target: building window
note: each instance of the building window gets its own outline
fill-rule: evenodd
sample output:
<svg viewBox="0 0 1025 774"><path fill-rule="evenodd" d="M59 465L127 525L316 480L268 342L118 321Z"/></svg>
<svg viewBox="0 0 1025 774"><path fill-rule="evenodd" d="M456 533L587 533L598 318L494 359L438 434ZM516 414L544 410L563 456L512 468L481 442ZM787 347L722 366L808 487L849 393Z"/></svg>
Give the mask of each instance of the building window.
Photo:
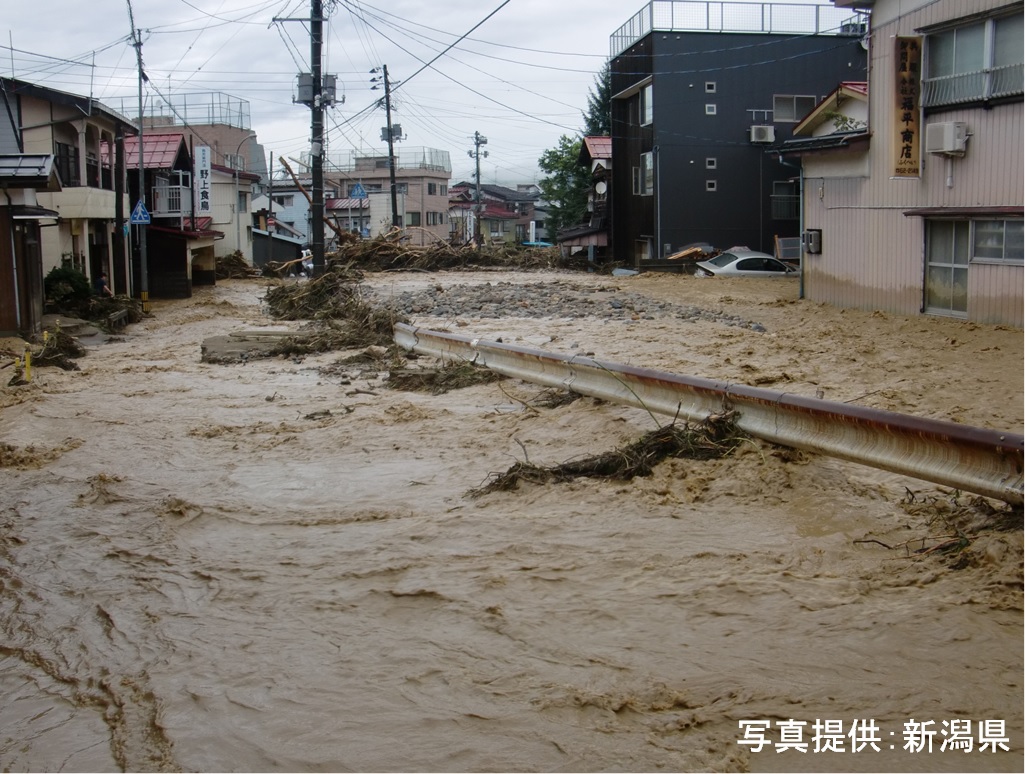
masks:
<svg viewBox="0 0 1025 774"><path fill-rule="evenodd" d="M653 87L650 83L643 87L640 93L640 125L645 126L650 125L653 121Z"/></svg>
<svg viewBox="0 0 1025 774"><path fill-rule="evenodd" d="M708 192L713 192L717 191L717 180L706 180L705 185L705 190Z"/></svg>
<svg viewBox="0 0 1025 774"><path fill-rule="evenodd" d="M433 182L427 182L427 195L437 195L437 184Z"/></svg>
<svg viewBox="0 0 1025 774"><path fill-rule="evenodd" d="M405 218L407 227L417 227L421 226L421 212L407 212Z"/></svg>
<svg viewBox="0 0 1025 774"><path fill-rule="evenodd" d="M936 221L926 221L926 251L925 310L930 313L963 317L967 315L968 281L968 268L971 245L969 221Z"/></svg>
<svg viewBox="0 0 1025 774"><path fill-rule="evenodd" d="M63 185L71 187L81 185L78 165L79 155L78 148L73 145L55 141L55 163Z"/></svg>
<svg viewBox="0 0 1025 774"><path fill-rule="evenodd" d="M716 115L717 111L717 106L713 103L709 103L705 105L705 115Z"/></svg>
<svg viewBox="0 0 1025 774"><path fill-rule="evenodd" d="M445 184L441 184L440 187L439 195L443 196L447 196L448 194L448 186Z"/></svg>
<svg viewBox="0 0 1025 774"><path fill-rule="evenodd" d="M294 203L294 195L276 195L272 198L275 204L281 207L292 207Z"/></svg>
<svg viewBox="0 0 1025 774"><path fill-rule="evenodd" d="M716 93L717 89L717 84L713 81L705 81L705 93Z"/></svg>
<svg viewBox="0 0 1025 774"><path fill-rule="evenodd" d="M815 96L803 95L773 95L773 121L781 123L785 122L794 123L798 122L814 109L818 101Z"/></svg>
<svg viewBox="0 0 1025 774"><path fill-rule="evenodd" d="M1019 13L1015 15L989 19L930 34L926 40L926 70L923 82L922 102L924 107L960 104L1023 95L1023 35L1025 15Z"/></svg>
<svg viewBox="0 0 1025 774"><path fill-rule="evenodd" d="M798 220L800 211L800 199L796 184L789 181L774 181L770 203L771 207L771 218L777 220Z"/></svg>
<svg viewBox="0 0 1025 774"><path fill-rule="evenodd" d="M717 158L713 157L707 157L705 160L705 165L706 169L717 169Z"/></svg>
<svg viewBox="0 0 1025 774"><path fill-rule="evenodd" d="M1023 222L1007 220L977 220L972 223L972 251L971 262L984 264L993 263L1007 263L1022 264L1025 259L1025 239L1023 239Z"/></svg>
<svg viewBox="0 0 1025 774"><path fill-rule="evenodd" d="M654 179L653 156L652 152L640 153L640 166L634 168L634 193L637 195L652 195L654 188Z"/></svg>
<svg viewBox="0 0 1025 774"><path fill-rule="evenodd" d="M403 182L401 183L395 183L395 189L396 193L404 195L408 194L408 183Z"/></svg>

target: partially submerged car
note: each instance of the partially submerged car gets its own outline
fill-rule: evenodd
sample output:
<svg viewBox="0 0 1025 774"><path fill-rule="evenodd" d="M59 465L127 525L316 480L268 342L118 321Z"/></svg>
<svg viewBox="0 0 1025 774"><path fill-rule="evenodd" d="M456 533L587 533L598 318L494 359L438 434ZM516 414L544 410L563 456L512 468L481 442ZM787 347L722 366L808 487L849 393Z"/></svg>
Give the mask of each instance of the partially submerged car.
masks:
<svg viewBox="0 0 1025 774"><path fill-rule="evenodd" d="M750 250L733 248L705 261L696 263L696 276L745 276L768 277L797 277L798 269L783 262L768 254Z"/></svg>

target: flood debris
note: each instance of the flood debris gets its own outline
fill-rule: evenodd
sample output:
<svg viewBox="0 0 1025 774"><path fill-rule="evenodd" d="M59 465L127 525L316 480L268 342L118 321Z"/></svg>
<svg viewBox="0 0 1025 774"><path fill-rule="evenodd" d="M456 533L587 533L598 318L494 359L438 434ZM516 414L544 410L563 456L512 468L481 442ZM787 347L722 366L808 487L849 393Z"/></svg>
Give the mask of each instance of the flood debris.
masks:
<svg viewBox="0 0 1025 774"><path fill-rule="evenodd" d="M247 262L240 251L217 257L215 263L215 279L249 279L261 277L263 273L261 269L254 267Z"/></svg>
<svg viewBox="0 0 1025 774"><path fill-rule="evenodd" d="M995 534L1020 531L1022 527L1023 511L1021 506L998 503L977 495L966 499L960 491L954 491L948 498L929 495L922 497L910 489L906 489L905 495L899 506L909 515L924 523L926 533L895 543L869 535L853 541L854 544L875 544L908 560L918 560L933 556L941 558L953 569L964 569L985 562L985 551L977 548L977 542Z"/></svg>
<svg viewBox="0 0 1025 774"><path fill-rule="evenodd" d="M698 460L718 459L728 456L750 438L736 427L734 411L710 416L696 425L685 424L680 426L674 423L649 432L633 443L615 450L549 467L536 466L527 460L515 463L506 473L491 476L486 484L469 492L469 496L478 497L488 493L515 490L520 481L537 484L560 483L583 477L611 480L629 480L633 478L650 476L657 464L668 458L684 458Z"/></svg>
<svg viewBox="0 0 1025 774"><path fill-rule="evenodd" d="M360 286L362 273L350 267L336 266L322 276L306 282L283 283L269 288L264 300L271 316L279 320L306 321L306 325L299 331L250 331L210 338L204 341L201 349L203 362L236 363L258 358L277 357L299 358L304 355L350 348L391 345L394 325L407 319L389 310L376 308L363 299Z"/></svg>
<svg viewBox="0 0 1025 774"><path fill-rule="evenodd" d="M400 390L423 392L439 395L454 390L480 384L485 384L497 381L503 377L492 370L476 365L469 361L449 361L436 368L394 368L390 370L387 379L388 386Z"/></svg>

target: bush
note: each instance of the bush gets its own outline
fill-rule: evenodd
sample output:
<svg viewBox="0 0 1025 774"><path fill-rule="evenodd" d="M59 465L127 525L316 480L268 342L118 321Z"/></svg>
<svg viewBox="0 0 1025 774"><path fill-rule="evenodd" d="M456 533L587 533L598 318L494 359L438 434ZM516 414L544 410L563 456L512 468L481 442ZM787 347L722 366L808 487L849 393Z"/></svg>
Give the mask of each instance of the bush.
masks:
<svg viewBox="0 0 1025 774"><path fill-rule="evenodd" d="M92 292L90 282L84 273L68 265L53 268L44 280L44 289L47 311L62 313L78 309L87 304Z"/></svg>

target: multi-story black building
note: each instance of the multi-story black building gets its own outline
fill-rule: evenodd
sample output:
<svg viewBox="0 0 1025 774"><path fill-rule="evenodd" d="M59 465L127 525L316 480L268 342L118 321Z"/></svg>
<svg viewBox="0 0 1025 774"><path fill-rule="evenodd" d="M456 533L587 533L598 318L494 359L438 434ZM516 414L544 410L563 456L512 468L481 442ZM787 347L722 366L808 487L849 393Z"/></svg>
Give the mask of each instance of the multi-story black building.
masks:
<svg viewBox="0 0 1025 774"><path fill-rule="evenodd" d="M617 260L649 268L666 268L677 263L664 260L690 243L707 243L722 249L739 245L773 253L774 238L799 235L798 170L770 151L791 137L791 128L842 82L866 80L865 18L831 5L656 1L648 4L611 36L612 154L617 172L613 180L613 254Z"/></svg>

